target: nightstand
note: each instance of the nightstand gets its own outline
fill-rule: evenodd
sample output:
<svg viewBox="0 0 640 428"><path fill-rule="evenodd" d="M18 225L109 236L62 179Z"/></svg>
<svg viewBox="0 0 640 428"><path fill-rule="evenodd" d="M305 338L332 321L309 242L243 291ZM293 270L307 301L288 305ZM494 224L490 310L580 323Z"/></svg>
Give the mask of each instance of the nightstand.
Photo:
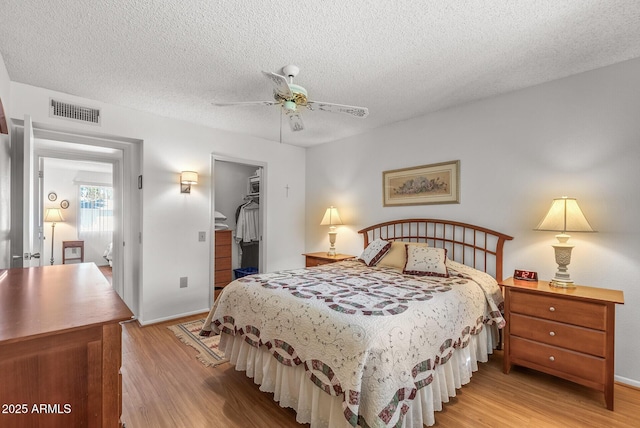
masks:
<svg viewBox="0 0 640 428"><path fill-rule="evenodd" d="M499 283L505 290L505 315L503 372L507 375L513 365L519 365L550 374L604 392L606 408L613 411L614 397L614 361L615 305L624 303L623 291L583 286L568 289L551 287L547 281L526 281L509 278Z"/></svg>
<svg viewBox="0 0 640 428"><path fill-rule="evenodd" d="M330 256L325 252L316 252L314 253L307 253L303 254L306 259L306 267L311 267L316 266L333 263L345 260L354 258L355 256L351 255L341 254L337 254L334 256Z"/></svg>

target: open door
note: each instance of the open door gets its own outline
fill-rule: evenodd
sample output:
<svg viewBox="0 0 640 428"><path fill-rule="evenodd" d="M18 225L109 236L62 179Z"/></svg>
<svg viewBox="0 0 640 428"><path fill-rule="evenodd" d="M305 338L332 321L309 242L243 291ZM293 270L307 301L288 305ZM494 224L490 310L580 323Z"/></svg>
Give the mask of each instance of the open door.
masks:
<svg viewBox="0 0 640 428"><path fill-rule="evenodd" d="M11 252L12 256L11 267L32 267L41 265L42 237L41 180L34 164L34 136L32 123L30 115L25 115L23 127L14 125L12 139L12 178L13 176L11 199L12 212L11 231Z"/></svg>

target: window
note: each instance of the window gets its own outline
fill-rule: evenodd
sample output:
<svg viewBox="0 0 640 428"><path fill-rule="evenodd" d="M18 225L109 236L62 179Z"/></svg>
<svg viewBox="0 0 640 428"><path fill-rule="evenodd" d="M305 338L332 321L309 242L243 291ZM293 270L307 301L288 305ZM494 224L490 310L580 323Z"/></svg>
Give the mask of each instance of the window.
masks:
<svg viewBox="0 0 640 428"><path fill-rule="evenodd" d="M86 233L113 233L113 187L90 185L80 185L79 212L79 226L78 228L79 234Z"/></svg>

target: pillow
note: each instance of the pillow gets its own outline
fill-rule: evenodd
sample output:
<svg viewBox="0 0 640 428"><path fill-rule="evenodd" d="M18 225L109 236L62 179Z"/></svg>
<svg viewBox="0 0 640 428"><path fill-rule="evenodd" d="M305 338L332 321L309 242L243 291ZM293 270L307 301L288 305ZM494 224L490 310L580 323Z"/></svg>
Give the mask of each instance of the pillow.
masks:
<svg viewBox="0 0 640 428"><path fill-rule="evenodd" d="M446 258L447 250L442 248L434 248L409 244L406 247L407 260L404 268L403 273L407 274L423 276L432 276L449 278L449 274L446 265Z"/></svg>
<svg viewBox="0 0 640 428"><path fill-rule="evenodd" d="M369 266L374 266L388 251L391 247L392 243L378 238L369 244L363 252L358 258L363 261Z"/></svg>
<svg viewBox="0 0 640 428"><path fill-rule="evenodd" d="M383 266L395 268L399 270L403 270L405 266L406 262L406 247L408 244L422 246L427 246L427 243L411 243L400 241L392 241L390 249L378 263L377 266Z"/></svg>

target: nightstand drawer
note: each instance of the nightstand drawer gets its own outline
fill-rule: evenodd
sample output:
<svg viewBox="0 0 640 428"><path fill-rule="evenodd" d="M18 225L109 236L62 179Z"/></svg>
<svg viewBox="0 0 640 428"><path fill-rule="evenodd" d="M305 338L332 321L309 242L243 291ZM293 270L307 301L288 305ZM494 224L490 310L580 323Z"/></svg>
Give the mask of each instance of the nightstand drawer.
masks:
<svg viewBox="0 0 640 428"><path fill-rule="evenodd" d="M510 356L517 365L520 359L551 370L553 374L562 376L566 374L578 379L590 381L600 385L605 384L606 363L605 359L575 352L559 348L512 336L510 339Z"/></svg>
<svg viewBox="0 0 640 428"><path fill-rule="evenodd" d="M566 298L516 291L509 289L510 312L529 315L540 318L567 323L600 330L606 330L606 321L607 309L605 305L584 301L571 300Z"/></svg>
<svg viewBox="0 0 640 428"><path fill-rule="evenodd" d="M518 314L512 313L510 319L510 334L535 341L593 355L600 357L606 357L606 335L603 331L585 328Z"/></svg>
<svg viewBox="0 0 640 428"><path fill-rule="evenodd" d="M306 263L306 267L310 267L323 265L327 264L334 263L334 261L323 259L308 257L307 256Z"/></svg>

